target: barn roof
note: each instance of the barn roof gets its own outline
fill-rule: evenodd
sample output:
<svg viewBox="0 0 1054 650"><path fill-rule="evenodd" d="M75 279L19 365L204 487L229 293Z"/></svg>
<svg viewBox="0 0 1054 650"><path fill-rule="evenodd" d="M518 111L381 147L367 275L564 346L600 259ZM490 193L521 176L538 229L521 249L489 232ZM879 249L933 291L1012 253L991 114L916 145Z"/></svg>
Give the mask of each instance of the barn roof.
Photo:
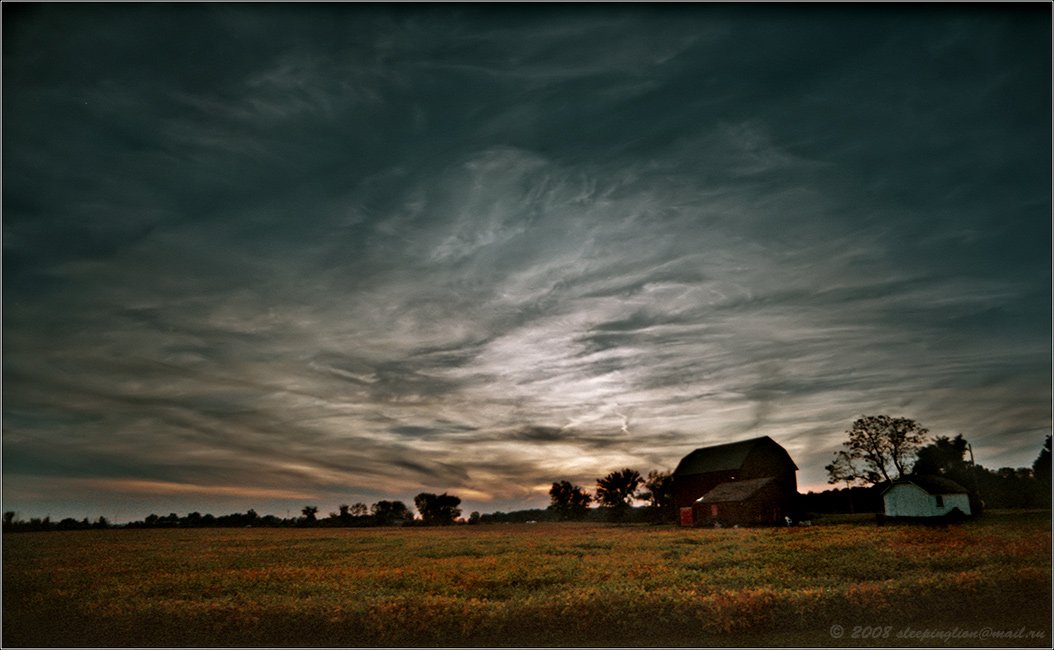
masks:
<svg viewBox="0 0 1054 650"><path fill-rule="evenodd" d="M768 436L764 436L756 438L696 449L683 458L674 471L674 475L691 475L719 471L737 470L741 468L751 452L757 448L770 445L775 447L786 453L784 449Z"/></svg>
<svg viewBox="0 0 1054 650"><path fill-rule="evenodd" d="M950 494L966 494L969 492L963 486L949 479L943 477L930 475L914 475L893 482L890 486L883 490L883 494L897 485L909 484L913 484L919 487L931 495Z"/></svg>
<svg viewBox="0 0 1054 650"><path fill-rule="evenodd" d="M771 477L726 482L718 485L697 500L700 503L715 503L743 501L748 499L764 486L774 479Z"/></svg>

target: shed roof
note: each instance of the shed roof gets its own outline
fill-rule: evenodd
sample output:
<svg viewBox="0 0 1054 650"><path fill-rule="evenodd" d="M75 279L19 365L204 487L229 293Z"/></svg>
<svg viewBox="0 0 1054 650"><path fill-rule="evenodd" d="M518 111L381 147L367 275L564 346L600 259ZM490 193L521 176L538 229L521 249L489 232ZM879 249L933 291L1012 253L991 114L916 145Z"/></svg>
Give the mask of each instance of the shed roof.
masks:
<svg viewBox="0 0 1054 650"><path fill-rule="evenodd" d="M743 501L748 499L764 486L772 481L772 477L726 482L719 484L696 501L703 503L714 503Z"/></svg>
<svg viewBox="0 0 1054 650"><path fill-rule="evenodd" d="M963 486L949 479L943 477L931 475L914 475L892 482L883 492L883 494L897 485L913 484L932 495L955 494L966 494L969 492Z"/></svg>
<svg viewBox="0 0 1054 650"><path fill-rule="evenodd" d="M770 445L786 453L782 447L768 436L763 436L757 438L696 449L683 458L674 471L674 475L691 475L719 471L737 470L742 467L750 453L757 448Z"/></svg>

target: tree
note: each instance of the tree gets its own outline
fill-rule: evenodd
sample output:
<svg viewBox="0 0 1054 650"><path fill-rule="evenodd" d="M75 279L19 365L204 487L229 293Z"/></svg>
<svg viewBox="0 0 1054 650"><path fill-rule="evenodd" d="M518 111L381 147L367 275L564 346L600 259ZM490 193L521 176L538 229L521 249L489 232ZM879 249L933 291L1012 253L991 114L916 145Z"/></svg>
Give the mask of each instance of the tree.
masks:
<svg viewBox="0 0 1054 650"><path fill-rule="evenodd" d="M835 461L824 467L828 474L828 484L835 484L844 482L846 486L846 492L849 502L849 513L855 512L852 489L854 484L863 483L863 475L854 463L852 456L846 450L841 450L835 453Z"/></svg>
<svg viewBox="0 0 1054 650"><path fill-rule="evenodd" d="M468 518L467 523L471 525L475 525L480 523L481 517L480 513L477 511L473 511Z"/></svg>
<svg viewBox="0 0 1054 650"><path fill-rule="evenodd" d="M643 480L636 470L626 468L621 470L613 471L604 477L597 479L596 500L603 506L609 509L612 518L619 520L623 517L630 506L630 502L636 490Z"/></svg>
<svg viewBox="0 0 1054 650"><path fill-rule="evenodd" d="M960 433L953 439L943 436L935 437L933 442L920 448L917 453L917 459L911 473L918 475L933 475L946 476L959 480L968 471L965 459L968 443Z"/></svg>
<svg viewBox="0 0 1054 650"><path fill-rule="evenodd" d="M856 465L850 453L844 450L839 450L835 455L835 460L830 464L824 467L828 474L828 484L845 483L847 490L854 485L864 481L861 471Z"/></svg>
<svg viewBox="0 0 1054 650"><path fill-rule="evenodd" d="M461 498L445 493L438 495L431 493L420 493L414 498L414 502L426 525L450 525L460 516L461 510L457 507L461 502Z"/></svg>
<svg viewBox="0 0 1054 650"><path fill-rule="evenodd" d="M857 479L873 484L882 480L893 481L907 474L916 452L923 442L927 430L913 420L906 418L894 418L884 415L862 417L856 420L847 432L849 439L843 443L847 450L848 464ZM837 459L831 466L840 474L847 467Z"/></svg>
<svg viewBox="0 0 1054 650"><path fill-rule="evenodd" d="M318 506L305 506L302 510L305 520L308 524L312 524L316 522L316 516L318 512Z"/></svg>
<svg viewBox="0 0 1054 650"><path fill-rule="evenodd" d="M1050 486L1052 481L1052 436L1048 434L1039 455L1034 462L1032 466L1035 478L1046 486Z"/></svg>
<svg viewBox="0 0 1054 650"><path fill-rule="evenodd" d="M350 506L347 504L342 504L338 506L338 513L330 516L333 518L339 519L342 524L347 525L351 520L352 516L350 512Z"/></svg>
<svg viewBox="0 0 1054 650"><path fill-rule="evenodd" d="M551 505L547 508L554 512L561 520L580 519L584 517L593 498L579 486L565 480L553 483L549 492L551 499Z"/></svg>
<svg viewBox="0 0 1054 650"><path fill-rule="evenodd" d="M357 502L350 506L350 512L351 516L356 517L361 517L365 516L369 514L369 510L365 503Z"/></svg>
<svg viewBox="0 0 1054 650"><path fill-rule="evenodd" d="M405 504L400 501L391 501L384 500L374 503L371 507L371 513L377 525L387 526L396 525L401 525L413 519L413 516Z"/></svg>
<svg viewBox="0 0 1054 650"><path fill-rule="evenodd" d="M672 475L669 471L663 472L656 470L651 470L643 481L644 490L636 495L637 499L647 501L651 510L661 518L671 518L674 512L673 485Z"/></svg>

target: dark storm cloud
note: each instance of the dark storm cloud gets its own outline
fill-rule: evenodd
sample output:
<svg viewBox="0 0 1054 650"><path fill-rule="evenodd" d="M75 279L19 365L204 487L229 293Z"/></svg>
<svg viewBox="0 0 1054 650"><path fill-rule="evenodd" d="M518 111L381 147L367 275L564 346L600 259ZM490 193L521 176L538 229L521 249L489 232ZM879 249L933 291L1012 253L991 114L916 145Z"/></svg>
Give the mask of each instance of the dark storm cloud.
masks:
<svg viewBox="0 0 1054 650"><path fill-rule="evenodd" d="M521 429L513 434L514 439L530 442L552 442L567 438L568 433L557 427L535 426L529 426Z"/></svg>
<svg viewBox="0 0 1054 650"><path fill-rule="evenodd" d="M548 7L495 10L473 7L4 5L4 473L7 493L45 494L36 477L69 477L115 493L243 496L256 499L364 499L450 489L475 502L538 504L553 479L587 482L614 467L669 468L695 446L768 433L792 450L805 486L824 483L822 468L854 417L873 411L915 417L936 433L965 433L985 465L1029 464L1050 425L1049 14L1035 8Z"/></svg>

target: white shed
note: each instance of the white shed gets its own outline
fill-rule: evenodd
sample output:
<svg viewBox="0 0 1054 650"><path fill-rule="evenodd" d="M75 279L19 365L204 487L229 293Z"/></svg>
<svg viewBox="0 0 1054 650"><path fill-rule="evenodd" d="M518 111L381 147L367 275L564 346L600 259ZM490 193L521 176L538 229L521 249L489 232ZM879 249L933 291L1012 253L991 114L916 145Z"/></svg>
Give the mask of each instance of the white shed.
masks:
<svg viewBox="0 0 1054 650"><path fill-rule="evenodd" d="M895 482L885 489L882 494L885 515L889 517L939 517L948 515L957 509L964 515L971 515L968 492L965 488L946 478L934 476L911 476Z"/></svg>

